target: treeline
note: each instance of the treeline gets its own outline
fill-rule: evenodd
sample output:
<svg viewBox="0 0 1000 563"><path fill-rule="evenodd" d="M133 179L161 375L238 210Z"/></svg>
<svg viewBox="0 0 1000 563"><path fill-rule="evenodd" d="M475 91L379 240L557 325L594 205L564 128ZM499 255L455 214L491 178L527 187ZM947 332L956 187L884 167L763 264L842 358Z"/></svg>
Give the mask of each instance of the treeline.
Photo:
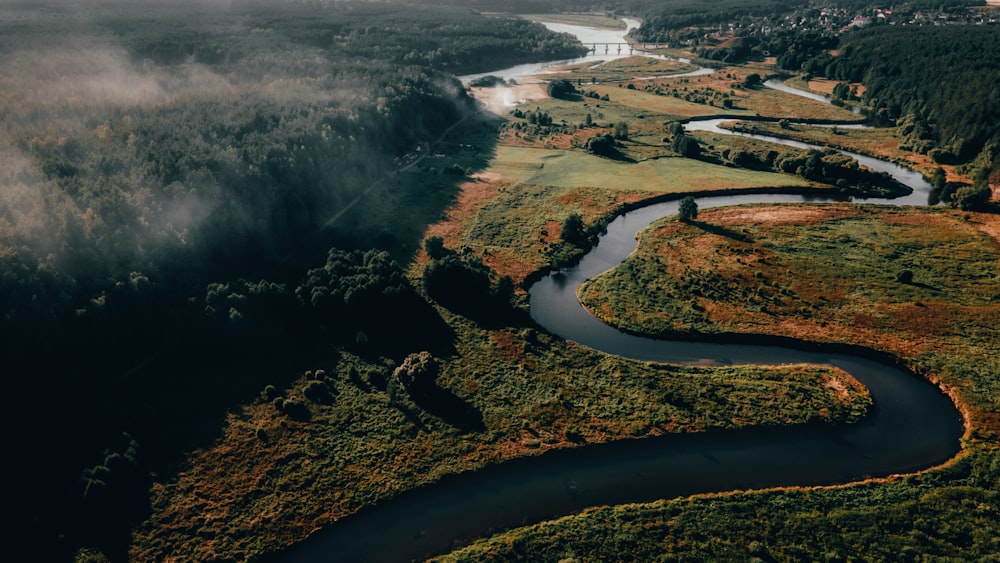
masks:
<svg viewBox="0 0 1000 563"><path fill-rule="evenodd" d="M865 30L843 35L839 55L831 60L824 72L827 77L843 81L864 83L867 89L862 97L877 120L884 122L895 121L902 125L907 142L913 150L928 154L939 163L972 163L971 170L982 181L999 163L996 158L1000 150L1000 125L995 118L1000 112L1000 63L994 55L1000 51L1000 32L991 27L966 26L914 27L897 27Z"/></svg>
<svg viewBox="0 0 1000 563"><path fill-rule="evenodd" d="M376 60L397 64L426 66L456 74L494 70L514 63L548 60L580 55L587 52L572 35L549 32L544 26L515 17L485 17L464 6L451 8L439 6L354 1L304 6L289 3L281 4L234 2L230 9L201 8L204 21L178 21L179 27L166 28L158 24L175 9L167 4L138 17L133 13L119 18L109 12L107 27L123 40L135 60L149 59L158 64L176 64L188 61L220 66L260 64L263 71L274 71L267 59L276 48L282 52L318 50L325 54L334 53L342 60ZM239 26L234 26L234 15L239 17Z"/></svg>
<svg viewBox="0 0 1000 563"><path fill-rule="evenodd" d="M680 0L667 3L658 3L645 7L646 15L640 28L632 33L638 41L669 42L689 36L678 35L678 31L691 27L710 27L739 20L745 17L761 17L780 21L784 15L806 4L805 0L768 0L764 2L753 2L745 0L724 0L708 3L696 0ZM700 37L705 31L695 30L691 37Z"/></svg>
<svg viewBox="0 0 1000 563"><path fill-rule="evenodd" d="M12 434L10 483L17 485L9 505L22 519L16 531L42 560L66 559L75 542L91 543L114 555L124 550L130 521L141 518L143 473L169 467L177 453L216 431L218 417L308 359L334 346L350 345L377 355L405 355L403 344L432 350L447 333L386 252L329 248L342 242L366 239L337 229L342 223L364 230L366 210L376 203L360 198L376 184L389 193L401 183L392 175L404 155L419 152L475 109L463 86L447 72L491 69L500 60L524 62L576 52L571 40L528 22L490 18L471 11L354 2L319 5L235 2L228 4L107 3L4 6L0 29L0 351L4 356L3 383L14 400L3 414ZM127 452L100 453L120 441L123 430L129 433Z"/></svg>

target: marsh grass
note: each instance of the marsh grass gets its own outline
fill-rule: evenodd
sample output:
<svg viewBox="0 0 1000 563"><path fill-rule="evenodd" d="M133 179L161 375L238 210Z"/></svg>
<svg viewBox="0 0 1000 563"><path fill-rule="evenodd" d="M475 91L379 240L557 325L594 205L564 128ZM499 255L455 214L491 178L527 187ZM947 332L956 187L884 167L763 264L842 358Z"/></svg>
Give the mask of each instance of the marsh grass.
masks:
<svg viewBox="0 0 1000 563"><path fill-rule="evenodd" d="M896 355L921 373L932 374L968 406L971 427L963 442L965 454L949 465L920 474L840 487L712 494L650 503L595 508L573 516L505 532L443 557L440 561L489 561L557 559L612 560L625 553L636 560L876 560L921 559L987 560L996 555L1000 524L995 507L1000 499L1000 408L997 344L1000 340L1000 271L997 266L997 217L937 209L833 205L755 205L704 211L691 225L665 219L644 231L638 250L623 265L587 283L581 291L582 300L608 322L645 334L733 332L790 336L817 341L858 344ZM896 279L903 268L914 272L909 284Z"/></svg>
<svg viewBox="0 0 1000 563"><path fill-rule="evenodd" d="M448 475L551 449L676 432L698 432L749 425L842 424L859 420L871 405L867 391L841 371L809 366L703 368L654 365L604 355L520 325L486 330L461 317L441 311L456 334L455 351L443 359L434 392L415 397L392 384L393 361L345 353L306 372L288 389L263 389L260 400L228 415L224 434L215 446L192 453L175 479L154 485L152 518L135 534L130 558L139 561L157 560L182 552L195 559L253 557L301 539L316 528L371 504ZM308 416L292 417L274 407L274 395L285 403L294 402L308 410ZM328 401L308 402L305 394L319 385L328 391Z"/></svg>

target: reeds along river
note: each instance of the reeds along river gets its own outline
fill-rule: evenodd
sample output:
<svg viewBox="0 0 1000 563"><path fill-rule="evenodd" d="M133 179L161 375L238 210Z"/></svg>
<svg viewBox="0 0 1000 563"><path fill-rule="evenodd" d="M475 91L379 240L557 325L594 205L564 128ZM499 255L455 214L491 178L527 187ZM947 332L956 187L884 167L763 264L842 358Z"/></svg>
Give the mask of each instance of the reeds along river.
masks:
<svg viewBox="0 0 1000 563"><path fill-rule="evenodd" d="M340 521L279 556L285 561L380 561L420 559L500 530L572 513L589 506L645 501L706 492L798 485L834 484L923 469L945 462L958 452L963 423L953 403L933 385L862 349L847 353L798 342L794 346L659 340L623 333L598 321L581 306L575 293L582 282L618 264L634 249L637 232L656 219L677 213L676 202L663 202L623 214L612 222L596 246L576 267L550 274L530 287L531 316L541 327L555 334L605 352L647 361L713 364L761 364L806 363L833 365L848 371L869 388L876 408L861 424L840 428L794 427L775 429L754 429L640 439L556 451L443 478L440 482L399 496ZM743 195L699 199L701 208L745 203L802 201L802 196L774 194ZM915 189L914 203L926 202L927 182L898 178Z"/></svg>

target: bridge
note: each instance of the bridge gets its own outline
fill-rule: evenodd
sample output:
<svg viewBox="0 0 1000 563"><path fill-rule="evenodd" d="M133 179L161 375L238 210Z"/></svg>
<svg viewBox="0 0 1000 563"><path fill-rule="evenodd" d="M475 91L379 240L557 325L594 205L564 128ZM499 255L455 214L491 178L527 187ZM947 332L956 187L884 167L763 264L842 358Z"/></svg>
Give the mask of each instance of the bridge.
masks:
<svg viewBox="0 0 1000 563"><path fill-rule="evenodd" d="M637 51L641 52L652 49L669 48L668 44L664 43L644 43L608 42L604 43L598 42L588 42L583 44L590 49L588 54L598 55L599 54L609 54L613 53L620 54L627 50L628 54L633 54Z"/></svg>

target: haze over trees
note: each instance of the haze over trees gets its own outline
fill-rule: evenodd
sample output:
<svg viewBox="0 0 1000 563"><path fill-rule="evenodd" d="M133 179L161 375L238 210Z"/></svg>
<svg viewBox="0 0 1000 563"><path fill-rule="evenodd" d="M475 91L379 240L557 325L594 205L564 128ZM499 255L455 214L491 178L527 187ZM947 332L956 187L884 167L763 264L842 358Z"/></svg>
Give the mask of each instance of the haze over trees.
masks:
<svg viewBox="0 0 1000 563"><path fill-rule="evenodd" d="M424 277L411 283L398 262L415 250L381 240L368 215L398 205L407 187L397 174L477 107L453 75L575 55L584 51L573 38L520 19L486 16L468 7L496 8L497 2L449 2L458 8L373 2L124 2L106 1L0 6L0 344L9 399L4 421L10 432L10 507L25 525L14 530L39 560L66 558L78 544L89 544L121 559L131 525L144 517L150 472L176 470L178 452L205 445L226 410L264 394L290 420L308 420L311 403L335 402L325 381L309 382L304 399L270 396L300 362L339 347L404 361L393 377L407 391L431 389L438 371L435 344L450 337L418 286L436 303L453 310L507 311L514 288L510 278L495 275L478 257L428 239ZM930 35L934 48L900 57L867 60L862 54L914 48L923 41L905 34L846 36L837 61L824 51L837 45L828 35L777 34L772 42L738 43L722 58L732 61L774 48L782 66L872 84L865 96L877 119L903 124L911 146L943 164L964 163L971 170L996 169L997 131L995 37L973 34L965 46L955 30ZM747 9L745 3L661 2L638 0L608 6L628 13L651 14L644 29L653 37L679 25L701 25L801 4L780 0ZM766 163L825 180L837 164L829 155L811 154ZM576 253L597 235L577 213L562 223L562 242ZM593 135L584 150L617 158L616 141L629 138L629 123L620 121L613 135ZM514 0L503 7L525 12L582 7L578 3ZM686 157L703 153L697 142L681 132L673 137L673 150ZM974 208L984 195L980 186L953 196ZM454 163L442 174L453 183L469 169ZM988 101L970 110L955 102L965 95ZM747 153L728 155L732 163L767 162ZM573 83L556 81L556 96L574 96ZM531 123L551 126L552 116L538 111ZM931 68L957 69L955 74L926 75ZM430 195L416 190L411 202Z"/></svg>
<svg viewBox="0 0 1000 563"><path fill-rule="evenodd" d="M127 537L128 523L142 516L142 475L169 462L178 448L187 447L225 407L261 391L264 375L323 345L360 342L387 353L393 342L420 340L427 310L388 253L364 248L377 237L366 231L366 190L384 180L406 154L430 143L476 109L453 74L575 55L583 50L573 38L520 19L486 17L469 10L362 2L311 4L240 2L115 3L0 5L0 351L5 357L4 382L19 401L4 414L15 431L13 481L21 484L9 505L24 515L24 541L39 547L37 558L64 557L77 541L91 543L118 557ZM93 501L101 490L140 501L118 511L99 509ZM127 455L101 454L118 442L123 429L131 431ZM47 414L39 419L34 400L43 396ZM81 475L87 480L86 504L80 489ZM400 183L387 181L380 189L391 192Z"/></svg>

